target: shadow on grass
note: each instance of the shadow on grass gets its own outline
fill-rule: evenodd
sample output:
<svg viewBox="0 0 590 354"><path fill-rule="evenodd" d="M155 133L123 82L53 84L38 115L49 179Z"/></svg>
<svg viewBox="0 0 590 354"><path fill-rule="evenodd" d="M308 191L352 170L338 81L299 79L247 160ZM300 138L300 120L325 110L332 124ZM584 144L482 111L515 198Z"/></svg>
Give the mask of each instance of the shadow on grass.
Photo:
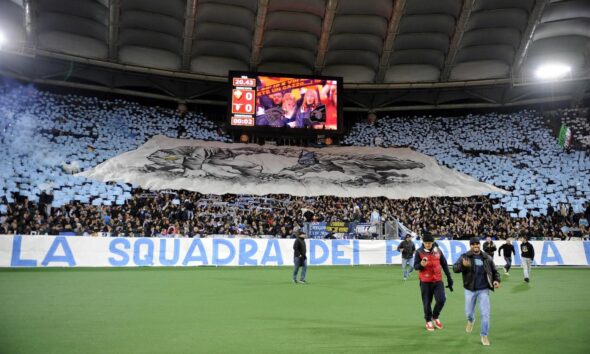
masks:
<svg viewBox="0 0 590 354"><path fill-rule="evenodd" d="M521 284L516 286L512 288L512 293L517 293L524 292L530 290L530 285L527 283L521 283Z"/></svg>
<svg viewBox="0 0 590 354"><path fill-rule="evenodd" d="M442 340L445 344L441 353L472 353L474 349L479 347L479 336L471 336L446 330L431 332L427 332L422 326L402 325L381 325L356 323L352 320L348 322L321 324L300 330L308 331L307 336L319 339L310 346L318 352L363 353L390 353L394 352L407 353L423 353L423 347L440 347ZM344 343L334 343L325 339L340 335L348 340Z"/></svg>

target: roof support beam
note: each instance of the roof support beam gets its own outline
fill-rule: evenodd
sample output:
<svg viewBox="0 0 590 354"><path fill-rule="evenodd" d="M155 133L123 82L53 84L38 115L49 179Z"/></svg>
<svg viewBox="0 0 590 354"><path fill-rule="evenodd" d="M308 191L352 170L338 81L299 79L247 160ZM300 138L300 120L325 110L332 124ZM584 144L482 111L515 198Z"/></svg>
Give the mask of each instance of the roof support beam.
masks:
<svg viewBox="0 0 590 354"><path fill-rule="evenodd" d="M394 103L401 100L401 99L409 94L408 90L394 97L381 102L377 105L376 106L375 108L385 107L389 106Z"/></svg>
<svg viewBox="0 0 590 354"><path fill-rule="evenodd" d="M190 65L192 53L193 36L194 34L195 22L197 11L197 4L198 0L187 0L187 3L185 13L185 22L183 44L183 51L181 68L188 71L190 69Z"/></svg>
<svg viewBox="0 0 590 354"><path fill-rule="evenodd" d="M513 75L520 76L521 72L522 66L526 57L527 52L533 40L535 30L537 26L541 19L543 13L546 6L549 2L548 0L536 0L534 7L528 18L528 23L526 28L522 35L520 44L518 49L514 58L513 65L512 69Z"/></svg>
<svg viewBox="0 0 590 354"><path fill-rule="evenodd" d="M266 18L268 10L269 0L258 0L258 9L256 18L255 29L251 46L250 69L251 70L255 71L260 63L260 59L265 28Z"/></svg>
<svg viewBox="0 0 590 354"><path fill-rule="evenodd" d="M348 101L357 105L362 108L366 110L370 109L369 108L365 103L361 102L360 101L350 97L351 96L345 95L344 97L345 101Z"/></svg>
<svg viewBox="0 0 590 354"><path fill-rule="evenodd" d="M208 88L192 94L189 98L190 99L195 99L203 96L209 94L221 91L224 91L225 93L225 89L224 88L216 87L211 87L213 88Z"/></svg>
<svg viewBox="0 0 590 354"><path fill-rule="evenodd" d="M37 45L37 30L35 21L36 17L36 12L37 8L36 3L32 0L23 0L24 16L24 20L26 39L26 47L31 49L35 49Z"/></svg>
<svg viewBox="0 0 590 354"><path fill-rule="evenodd" d="M119 29L120 7L120 0L109 0L109 14L108 37L108 59L111 60L116 61L118 57L118 39Z"/></svg>
<svg viewBox="0 0 590 354"><path fill-rule="evenodd" d="M163 92L167 93L170 97L179 97L179 94L174 92L167 88L152 77L146 77L146 80L150 83L155 87Z"/></svg>
<svg viewBox="0 0 590 354"><path fill-rule="evenodd" d="M498 101L494 99L482 94L472 90L465 90L465 92L466 94L475 98L478 98L490 103L499 103Z"/></svg>
<svg viewBox="0 0 590 354"><path fill-rule="evenodd" d="M12 52L7 49L1 52L12 56L17 55L23 58L35 56L57 60L62 60L116 70L125 70L131 72L138 72L182 79L201 80L212 82L220 82L227 83L227 78L220 76L178 71L135 65L117 63L99 59L85 58L74 55L39 49L32 51L30 56L19 52ZM457 88L464 87L510 85L516 86L537 85L544 84L543 82L537 81L519 85L514 83L511 78L503 78L499 79L488 79L461 81L439 82L397 83L344 83L344 90L373 90L416 89ZM590 77L581 77L577 76L564 81L571 81L588 80Z"/></svg>
<svg viewBox="0 0 590 354"><path fill-rule="evenodd" d="M511 87L504 87L502 90L502 94L500 100L501 105L506 103L506 99L508 94L511 89Z"/></svg>
<svg viewBox="0 0 590 354"><path fill-rule="evenodd" d="M66 76L69 70L66 68L55 71L52 71L42 75L38 73L36 73L38 78L43 79L49 79L54 78L58 76Z"/></svg>
<svg viewBox="0 0 590 354"><path fill-rule="evenodd" d="M503 107L516 107L551 102L562 102L571 100L573 96L567 95L560 96L556 96L537 98L515 102L505 103L472 103L450 104L440 104L436 105L426 104L422 105L402 106L381 107L373 109L376 112L410 111L416 110L420 111L427 110L458 109L498 108ZM343 110L347 112L367 112L371 109L366 108L350 107L344 107ZM586 94L583 98L590 97L590 94Z"/></svg>
<svg viewBox="0 0 590 354"><path fill-rule="evenodd" d="M590 90L590 80L586 80L578 83L577 84L572 95L572 105L583 105L583 100L588 94L588 90Z"/></svg>
<svg viewBox="0 0 590 354"><path fill-rule="evenodd" d="M452 38L448 53L447 54L441 76L440 81L448 81L454 64L456 56L460 48L460 44L466 28L475 0L463 0L463 4L460 15L455 28L455 31Z"/></svg>
<svg viewBox="0 0 590 354"><path fill-rule="evenodd" d="M377 73L375 82L384 82L386 72L389 66L390 57L393 50L393 46L402 16L405 11L406 0L396 0L391 13L389 21L387 34L383 44L382 52L380 58L379 69Z"/></svg>
<svg viewBox="0 0 590 354"><path fill-rule="evenodd" d="M0 68L0 75L11 77L21 80L43 84L89 90L125 95L149 98L168 101L179 102L178 98L161 94L157 94L135 90L114 88L108 87L102 85L88 84L83 84L58 80L38 79L21 75L15 75L4 71ZM191 103L207 105L225 106L227 105L227 101L206 100L198 99L181 100L186 103Z"/></svg>
<svg viewBox="0 0 590 354"><path fill-rule="evenodd" d="M339 0L327 0L324 16L322 23L322 29L318 46L318 50L316 56L315 62L314 69L315 74L321 74L324 66L329 40L334 19L336 11L338 6Z"/></svg>
<svg viewBox="0 0 590 354"><path fill-rule="evenodd" d="M536 92L532 90L528 90L516 96L512 97L510 97L509 102L510 103L517 102L522 100L534 94L536 94Z"/></svg>

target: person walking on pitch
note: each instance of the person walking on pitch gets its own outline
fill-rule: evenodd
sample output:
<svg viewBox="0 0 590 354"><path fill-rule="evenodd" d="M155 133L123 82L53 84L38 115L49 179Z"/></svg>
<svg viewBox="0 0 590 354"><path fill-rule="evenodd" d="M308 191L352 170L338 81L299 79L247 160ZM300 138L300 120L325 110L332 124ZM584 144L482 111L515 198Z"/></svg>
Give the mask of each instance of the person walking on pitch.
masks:
<svg viewBox="0 0 590 354"><path fill-rule="evenodd" d="M491 237L488 236L486 239L486 242L483 243L483 251L487 254L493 259L494 257L495 252L497 249Z"/></svg>
<svg viewBox="0 0 590 354"><path fill-rule="evenodd" d="M524 281L528 283L530 280L531 267L535 256L534 246L530 242L529 244L527 237L523 235L522 240L520 246L522 266L524 275Z"/></svg>
<svg viewBox="0 0 590 354"><path fill-rule="evenodd" d="M403 279L404 281L408 279L409 275L414 269L411 264L411 260L416 250L415 246L412 240L412 236L410 234L406 234L405 239L398 245L397 250L401 252L402 258L402 263Z"/></svg>
<svg viewBox="0 0 590 354"><path fill-rule="evenodd" d="M445 257L438 247L433 247L434 239L432 235L425 235L422 240L423 244L416 253L414 259L414 269L419 271L420 286L423 305L424 317L426 322L425 327L427 331L434 331L434 328L443 329L443 325L440 320L440 315L446 301L446 297L442 277L441 268L447 278L448 287L451 292L453 291L453 280ZM433 310L431 306L433 298L433 296L436 302Z"/></svg>
<svg viewBox="0 0 590 354"><path fill-rule="evenodd" d="M298 284L297 278L298 272L300 267L302 269L300 278L299 283L306 284L306 280L307 260L306 251L305 236L306 236L305 232L301 231L295 241L293 246L294 252L294 262L293 279L293 283Z"/></svg>
<svg viewBox="0 0 590 354"><path fill-rule="evenodd" d="M512 259L512 255L516 253L510 239L506 239L506 242L500 247L498 251L498 255L501 256L503 255L505 262L504 271L507 276L510 276L509 272L511 267Z"/></svg>
<svg viewBox="0 0 590 354"><path fill-rule="evenodd" d="M481 252L479 238L475 237L470 239L470 250L459 257L453 266L454 273L462 273L463 283L465 291L465 311L467 319L466 332L471 333L474 325L475 317L475 309L476 303L479 299L480 314L481 318L481 343L485 346L491 345L488 338L490 323L490 307L489 290L493 290L500 287L500 276L496 269L492 258L484 252Z"/></svg>

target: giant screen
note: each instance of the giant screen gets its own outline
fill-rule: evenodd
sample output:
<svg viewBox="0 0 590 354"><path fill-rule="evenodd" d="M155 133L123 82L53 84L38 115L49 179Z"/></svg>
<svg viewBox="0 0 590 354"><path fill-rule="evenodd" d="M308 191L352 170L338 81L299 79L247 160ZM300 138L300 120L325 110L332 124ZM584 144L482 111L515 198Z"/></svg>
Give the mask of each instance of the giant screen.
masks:
<svg viewBox="0 0 590 354"><path fill-rule="evenodd" d="M238 72L230 72L229 77L231 89L229 116L229 122L232 127L246 127L302 129L338 130L340 114L338 94L342 86L342 78L326 77L252 73Z"/></svg>

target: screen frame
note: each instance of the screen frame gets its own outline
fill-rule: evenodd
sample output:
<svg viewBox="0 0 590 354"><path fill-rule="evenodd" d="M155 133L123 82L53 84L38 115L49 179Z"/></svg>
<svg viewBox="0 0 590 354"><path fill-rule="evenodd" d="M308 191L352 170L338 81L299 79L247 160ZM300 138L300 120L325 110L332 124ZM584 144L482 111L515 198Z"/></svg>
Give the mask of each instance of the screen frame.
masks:
<svg viewBox="0 0 590 354"><path fill-rule="evenodd" d="M278 135L290 135L288 134L298 135L302 133L312 133L315 135L336 134L340 134L344 131L343 102L343 97L342 93L343 87L343 78L334 76L314 75L290 74L283 73L265 72L241 71L228 71L228 99L226 123L228 130L237 130L251 132L260 132L269 133L274 132ZM256 81L260 76L283 77L287 78L304 79L331 80L336 81L338 96L336 107L337 113L337 129L321 129L299 128L276 127L264 126L237 126L231 124L232 109L233 81L234 76L242 76L255 77ZM256 118L256 112L257 108L255 105L254 112L254 118Z"/></svg>

